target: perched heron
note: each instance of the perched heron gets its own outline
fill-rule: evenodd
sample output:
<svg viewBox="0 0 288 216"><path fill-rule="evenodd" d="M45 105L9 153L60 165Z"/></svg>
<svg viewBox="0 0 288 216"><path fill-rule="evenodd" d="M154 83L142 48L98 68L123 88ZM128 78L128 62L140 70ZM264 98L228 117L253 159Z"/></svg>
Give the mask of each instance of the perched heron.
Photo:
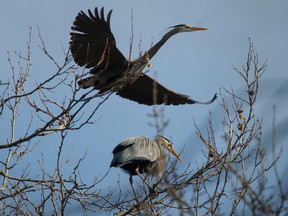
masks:
<svg viewBox="0 0 288 216"><path fill-rule="evenodd" d="M172 142L166 138L158 135L154 140L144 136L131 137L126 139L116 146L112 153L114 156L111 163L110 167L119 167L126 171L130 176L129 180L133 191L136 198L137 198L133 182L132 176L137 175L142 176L139 174L145 173L152 176L159 176L164 174L166 169L167 157L164 148L166 149L174 155L175 155L178 160L182 161L182 159L176 151L173 146Z"/></svg>
<svg viewBox="0 0 288 216"><path fill-rule="evenodd" d="M88 15L82 11L78 13L72 27L70 47L74 61L80 66L87 68L91 68L90 72L92 76L78 81L79 86L84 89L90 87L99 90L98 94L100 95L110 91L115 91L117 95L130 100L135 101L141 104L151 105L156 104L176 105L183 104L193 104L198 103L207 104L211 103L217 98L216 94L209 102L199 102L190 98L189 96L177 93L163 86L142 71L149 64L151 59L168 39L174 35L181 32L190 32L202 30L207 30L207 28L197 27L183 24L172 26L170 31L165 34L160 41L150 48L144 55L137 59L133 60L127 60L116 46L116 41L111 31L110 22L112 11L111 9L105 19L103 7L100 12L95 8L94 13L88 10Z"/></svg>

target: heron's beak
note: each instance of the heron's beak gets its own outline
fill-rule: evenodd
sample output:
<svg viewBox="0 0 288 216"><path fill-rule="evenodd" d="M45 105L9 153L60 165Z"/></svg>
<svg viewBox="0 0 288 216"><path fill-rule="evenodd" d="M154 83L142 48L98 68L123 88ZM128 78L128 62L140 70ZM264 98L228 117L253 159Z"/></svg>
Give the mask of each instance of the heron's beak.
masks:
<svg viewBox="0 0 288 216"><path fill-rule="evenodd" d="M171 149L170 147L170 152L176 157L177 157L178 160L182 162L183 162L182 158L180 156L173 147Z"/></svg>
<svg viewBox="0 0 288 216"><path fill-rule="evenodd" d="M197 27L193 26L191 28L192 31L204 30L208 30L208 28L201 27Z"/></svg>

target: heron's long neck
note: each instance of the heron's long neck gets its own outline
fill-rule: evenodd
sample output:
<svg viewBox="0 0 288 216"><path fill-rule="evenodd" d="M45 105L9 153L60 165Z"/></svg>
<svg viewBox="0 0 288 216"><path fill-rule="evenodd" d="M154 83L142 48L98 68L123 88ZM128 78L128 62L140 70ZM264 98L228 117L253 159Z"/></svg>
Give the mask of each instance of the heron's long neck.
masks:
<svg viewBox="0 0 288 216"><path fill-rule="evenodd" d="M178 32L176 29L173 29L171 30L165 34L159 42L158 42L147 51L147 53L150 59L154 56L167 40Z"/></svg>
<svg viewBox="0 0 288 216"><path fill-rule="evenodd" d="M156 161L156 165L151 169L153 170L150 170L149 174L153 176L160 176L164 174L166 170L167 159L167 155L164 149L163 148L161 149L160 147L160 155L158 159Z"/></svg>

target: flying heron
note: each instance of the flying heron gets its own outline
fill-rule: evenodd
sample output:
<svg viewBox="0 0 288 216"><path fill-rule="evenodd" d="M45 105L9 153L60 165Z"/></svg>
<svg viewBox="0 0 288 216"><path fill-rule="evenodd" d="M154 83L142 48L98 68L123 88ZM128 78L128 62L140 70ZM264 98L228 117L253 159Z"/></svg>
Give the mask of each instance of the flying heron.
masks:
<svg viewBox="0 0 288 216"><path fill-rule="evenodd" d="M165 173L167 160L167 155L164 149L168 150L170 152L175 155L178 160L183 161L179 155L174 148L172 142L163 136L157 135L154 140L150 138L144 136L140 136L132 137L126 139L116 146L113 151L113 158L110 167L119 167L126 171L130 176L129 180L134 194L137 200L136 192L133 184L133 180L132 176L135 175L141 176L142 173L145 173L151 176L159 176Z"/></svg>
<svg viewBox="0 0 288 216"><path fill-rule="evenodd" d="M74 61L80 66L87 68L91 68L90 72L92 76L78 81L79 86L84 89L91 87L98 90L99 95L112 91L116 92L116 94L122 97L139 103L148 105L159 104L173 105L202 103L200 104L210 104L217 98L216 94L209 102L199 102L190 98L189 96L177 93L164 87L155 80L142 71L149 63L152 58L169 38L178 33L183 32L190 32L202 30L207 30L207 28L191 26L184 24L172 26L170 31L165 34L160 41L153 46L142 56L134 60L127 60L116 46L116 41L110 27L110 22L112 10L110 10L105 20L104 9L101 7L100 14L96 6L94 14L88 9L88 15L82 11L78 13L72 27L70 47Z"/></svg>

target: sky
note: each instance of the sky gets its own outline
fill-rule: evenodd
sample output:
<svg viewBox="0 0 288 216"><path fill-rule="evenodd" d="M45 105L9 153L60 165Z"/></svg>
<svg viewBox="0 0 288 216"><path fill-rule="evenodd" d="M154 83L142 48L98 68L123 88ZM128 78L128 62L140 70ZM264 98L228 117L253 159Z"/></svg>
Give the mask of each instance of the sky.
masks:
<svg viewBox="0 0 288 216"><path fill-rule="evenodd" d="M194 99L200 101L208 101L220 88L232 88L240 92L243 87L243 83L233 68L241 68L246 62L250 37L258 53L260 62L267 60L268 67L263 77L263 93L259 101L259 116L263 115L264 107L270 114L274 102L278 104L279 116L279 123L285 128L287 118L287 114L284 110L288 91L283 84L288 80L287 65L288 35L287 14L288 2L284 0L275 2L267 0L219 1L194 1L190 0L182 1L163 0L155 1L134 1L130 0L114 1L44 1L29 0L25 1L8 1L2 2L0 9L1 24L0 61L1 68L0 73L1 80L7 80L11 75L7 52L12 55L14 51L26 53L29 28L32 27L32 65L31 78L38 81L44 80L53 71L53 67L39 48L40 42L37 30L38 26L49 52L60 62L63 57L63 48L67 50L70 37L69 34L74 18L80 10L86 11L95 7L105 7L105 15L112 8L111 29L116 39L117 45L124 55L128 58L131 33L131 15L133 14L133 57L138 58L140 40L143 52L150 48L152 42L156 43L163 35L167 31L167 27L184 23L208 28L208 31L179 34L170 39L160 50L151 62L153 67L150 71L150 76L157 72L157 78L160 83L176 91L190 96ZM75 161L88 151L83 168L83 175L90 179L97 175L103 175L108 169L112 156L111 152L116 145L126 137L141 135L153 137L157 131L147 123L154 121L147 116L152 113L152 107L137 104L114 95L100 108L96 115L97 123L85 127L71 135L70 145L66 147ZM201 160L201 149L197 146L195 152L192 145L201 145L195 134L194 120L203 126L208 117L210 111L217 113L220 108L218 101L209 106L199 105L170 106L165 108L165 117L169 119L169 124L163 133L173 141L176 149L181 150L184 146L192 146L190 150L196 158L185 156L183 161L195 163L195 158ZM58 146L51 135L39 151L44 152L49 162L49 157L56 154ZM128 177L119 170L111 170L108 177L113 182L113 176L120 175L122 182L128 182ZM279 141L283 146L287 141L286 130ZM271 122L269 118L266 126L268 131ZM17 59L14 55L12 61L17 65Z"/></svg>

